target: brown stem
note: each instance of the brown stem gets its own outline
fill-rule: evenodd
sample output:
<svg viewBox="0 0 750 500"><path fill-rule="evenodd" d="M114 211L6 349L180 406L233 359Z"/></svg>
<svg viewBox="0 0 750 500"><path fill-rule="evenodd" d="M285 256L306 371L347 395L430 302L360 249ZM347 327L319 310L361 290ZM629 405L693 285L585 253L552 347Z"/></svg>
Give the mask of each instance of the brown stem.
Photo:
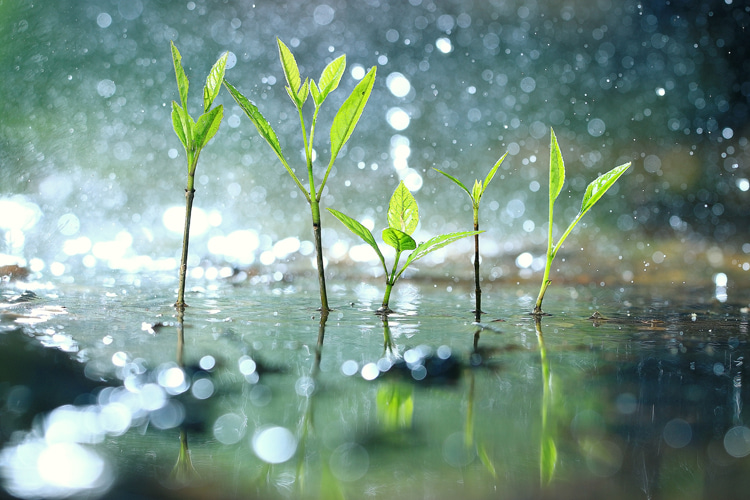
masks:
<svg viewBox="0 0 750 500"><path fill-rule="evenodd" d="M480 265L479 258L479 234L474 234L475 244L474 268L475 274L475 297L476 301L475 314L475 318L476 322L480 322L482 313L481 304L480 270L479 272ZM479 226L476 221L474 225L474 230L478 231Z"/></svg>
<svg viewBox="0 0 750 500"><path fill-rule="evenodd" d="M328 303L325 276L325 271L323 259L322 248L321 226L320 221L316 222L314 220L313 224L316 252L317 263L319 282L321 301L321 314L327 316L330 310Z"/></svg>
<svg viewBox="0 0 750 500"><path fill-rule="evenodd" d="M184 309L186 305L184 300L188 253L190 225L192 208L195 191L194 189L185 189L186 202L186 206L184 232L180 271L179 272L179 285L177 302L173 305L179 309Z"/></svg>

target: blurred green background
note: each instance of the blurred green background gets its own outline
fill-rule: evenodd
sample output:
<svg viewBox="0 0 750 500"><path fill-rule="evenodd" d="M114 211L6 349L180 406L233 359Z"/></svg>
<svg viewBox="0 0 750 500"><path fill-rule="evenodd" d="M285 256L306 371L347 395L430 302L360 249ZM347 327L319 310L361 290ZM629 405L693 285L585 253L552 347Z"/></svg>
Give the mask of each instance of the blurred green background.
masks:
<svg viewBox="0 0 750 500"><path fill-rule="evenodd" d="M467 228L472 224L468 197L431 168L441 168L469 184L482 177L505 151L511 152L482 203L483 255L496 277L517 273L516 256L530 251L538 262L545 249L549 128L554 126L567 164L567 182L557 205L558 226L564 226L577 213L586 184L600 173L629 160L634 165L587 217L567 245L573 255L586 248L584 259L609 255L629 262L630 277L649 264L701 265L744 273L750 269L748 131L749 65L744 34L750 23L750 12L741 2L537 1L236 1L0 1L0 228L2 261L19 261L56 275L106 267L137 271L176 268L182 225L173 223L184 203L185 157L170 121L170 107L177 94L168 41L179 47L191 84L192 113L198 114L205 75L222 52L231 51L227 79L254 101L279 133L286 155L303 167L298 119L288 99L275 41L278 36L293 50L304 75L317 79L327 62L345 52L348 66L340 87L323 109L315 144L321 171L328 160L327 129L338 107L356 83L359 68L379 67L375 88L356 131L337 162L322 203L382 227L388 200L399 179L404 179L420 203L422 235ZM309 209L270 149L223 89L217 101L227 107L219 134L203 152L198 168L191 259L240 267L275 265L311 255ZM324 237L329 259L344 263L355 240L326 212Z"/></svg>

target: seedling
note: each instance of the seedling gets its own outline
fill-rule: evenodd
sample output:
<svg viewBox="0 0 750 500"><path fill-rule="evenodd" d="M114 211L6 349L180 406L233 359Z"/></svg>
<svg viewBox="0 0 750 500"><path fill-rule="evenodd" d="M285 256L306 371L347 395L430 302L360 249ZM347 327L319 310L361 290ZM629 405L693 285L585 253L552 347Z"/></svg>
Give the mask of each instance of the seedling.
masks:
<svg viewBox="0 0 750 500"><path fill-rule="evenodd" d="M352 218L332 209L327 209L351 231L374 249L382 264L385 273L386 285L385 293L382 304L377 313L381 315L386 315L392 312L388 305L393 286L409 265L432 252L465 237L477 234L482 231L455 232L436 236L423 243L418 244L411 236L416 228L419 220L418 208L415 198L401 181L391 197L387 213L388 227L382 231L382 238L384 242L393 247L396 251L394 263L392 269L388 270L384 256L369 229ZM406 251L411 251L402 267L398 267L401 254Z"/></svg>
<svg viewBox="0 0 750 500"><path fill-rule="evenodd" d="M187 108L187 102L189 82L181 63L181 55L172 41L171 49L180 99L180 103L173 101L171 116L174 130L184 147L187 157L188 176L186 192L186 206L183 242L179 280L178 298L175 306L179 309L185 309L184 295L188 253L190 223L192 207L194 196L194 181L197 164L201 151L217 132L223 117L223 105L211 107L218 94L224 75L227 61L228 53L224 53L213 66L207 78L203 94L204 111L196 122L189 114Z"/></svg>
<svg viewBox="0 0 750 500"><path fill-rule="evenodd" d="M548 247L546 257L546 264L541 288L532 314L536 316L542 315L542 302L547 288L551 281L549 277L552 262L564 241L584 215L606 192L630 166L630 162L619 166L601 175L589 184L584 195L580 211L559 239L557 243L553 245L553 211L554 203L561 191L565 180L565 169L562 155L554 132L551 128L550 165L549 188L549 198Z"/></svg>
<svg viewBox="0 0 750 500"><path fill-rule="evenodd" d="M346 67L345 55L341 55L326 66L317 83L307 78L302 82L299 70L294 56L284 43L277 39L280 57L287 84L286 90L298 112L302 133L308 178L308 187L304 186L291 167L283 153L277 136L270 124L259 111L258 107L227 81L223 81L231 95L256 127L261 136L267 141L311 207L312 220L316 252L321 301L321 312L326 315L329 310L326 288L321 239L320 200L335 159L351 135L361 115L370 95L375 80L376 68L372 68L357 85L335 115L330 132L330 159L320 186L316 188L313 172L313 141L320 108L327 97L338 86ZM309 95L313 96L314 110L308 136L302 109Z"/></svg>
<svg viewBox="0 0 750 500"><path fill-rule="evenodd" d="M479 231L479 203L487 187L493 178L496 172L508 154L507 151L496 163L487 175L484 181L476 180L471 191L460 181L449 174L438 169L434 169L451 180L464 190L469 196L472 202L474 231ZM482 312L481 305L481 298L480 275L479 269L480 265L479 252L479 233L474 235L475 249L474 261L475 283L475 317L477 322L480 321Z"/></svg>

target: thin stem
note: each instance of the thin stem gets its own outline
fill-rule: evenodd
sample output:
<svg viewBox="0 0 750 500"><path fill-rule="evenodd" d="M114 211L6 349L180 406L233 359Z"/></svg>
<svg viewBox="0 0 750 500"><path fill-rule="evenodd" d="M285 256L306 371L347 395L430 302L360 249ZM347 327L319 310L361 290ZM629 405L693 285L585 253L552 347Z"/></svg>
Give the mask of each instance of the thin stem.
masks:
<svg viewBox="0 0 750 500"><path fill-rule="evenodd" d="M552 241L552 236L551 223L550 226L550 232L546 266L541 288L532 315L542 315L543 313L541 307L546 290L550 283L549 276L552 262L563 243L573 229L581 219L584 213L579 213L560 238L553 248ZM551 212L550 214L550 221L551 219Z"/></svg>
<svg viewBox="0 0 750 500"><path fill-rule="evenodd" d="M331 170L335 159L334 157L331 157L329 164L327 168L323 179L321 183L319 191L317 195L319 201L321 197Z"/></svg>
<svg viewBox="0 0 750 500"><path fill-rule="evenodd" d="M479 234L474 234L475 246L474 264L475 280L475 297L476 301L475 314L475 318L476 322L480 322L482 313L481 304L480 268L480 264L479 259L480 259L479 244ZM474 206L474 230L479 231L478 212L478 206Z"/></svg>
<svg viewBox="0 0 750 500"><path fill-rule="evenodd" d="M287 171L308 202L310 202L310 195L308 191L300 181L293 171L284 157L278 154L277 155L283 166Z"/></svg>
<svg viewBox="0 0 750 500"><path fill-rule="evenodd" d="M386 287L384 296L381 308L378 309L377 314L385 316L393 311L389 308L389 303L391 292L394 284L387 280Z"/></svg>
<svg viewBox="0 0 750 500"><path fill-rule="evenodd" d="M386 274L386 288L381 308L376 312L379 314L386 315L393 311L389 307L389 302L392 289L400 273L396 274L396 270L400 259L401 252L397 250L392 271L390 275Z"/></svg>
<svg viewBox="0 0 750 500"><path fill-rule="evenodd" d="M313 144L317 120L318 115L319 107L316 107L314 112L310 129L309 142L306 142L306 156L308 164L308 169L309 179L311 187L311 196L319 201L321 196L313 196L313 183L314 185L312 165Z"/></svg>
<svg viewBox="0 0 750 500"><path fill-rule="evenodd" d="M188 185L187 189L185 190L186 202L185 220L180 270L179 273L179 284L177 302L173 305L182 311L186 306L184 298L188 255L190 225L192 208L195 191L193 187L194 176L189 176Z"/></svg>
<svg viewBox="0 0 750 500"><path fill-rule="evenodd" d="M549 279L549 277L552 261L554 257L548 253L545 268L543 279L539 294L532 314L536 316L539 316L543 314L542 308L541 308L543 299L547 288L551 282Z"/></svg>
<svg viewBox="0 0 750 500"><path fill-rule="evenodd" d="M538 316L543 314L541 306L546 290L550 283L549 276L552 261L555 255L555 250L553 250L553 218L554 204L556 196L552 196L551 191L552 187L550 184L549 216L548 225L548 246L546 256L546 261L545 270L539 294L534 308L532 314Z"/></svg>
<svg viewBox="0 0 750 500"><path fill-rule="evenodd" d="M305 126L304 116L303 115L302 109L299 105L297 108L303 137L303 142L305 149L306 156L309 160L310 153L308 149L310 143L308 143L307 132ZM311 183L313 178L310 178Z"/></svg>
<svg viewBox="0 0 750 500"><path fill-rule="evenodd" d="M311 206L313 226L316 254L321 302L321 314L327 315L330 310L328 302L325 277L325 271L322 250L322 230L320 220L320 212L319 205L316 199L312 197L311 202Z"/></svg>
<svg viewBox="0 0 750 500"><path fill-rule="evenodd" d="M555 246L553 250L552 256L553 260L565 240L572 231L579 221L580 221L584 214L579 212L579 213L560 238Z"/></svg>

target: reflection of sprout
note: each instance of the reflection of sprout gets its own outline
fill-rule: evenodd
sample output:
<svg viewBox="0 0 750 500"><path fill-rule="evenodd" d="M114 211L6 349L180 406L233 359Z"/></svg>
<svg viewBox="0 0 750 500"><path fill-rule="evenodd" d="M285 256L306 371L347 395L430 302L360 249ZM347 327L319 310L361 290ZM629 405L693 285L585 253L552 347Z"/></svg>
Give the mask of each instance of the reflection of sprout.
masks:
<svg viewBox="0 0 750 500"><path fill-rule="evenodd" d="M410 429L413 424L414 401L413 400L413 387L402 384L387 384L379 387L376 398L377 412L378 419L386 432L395 431L402 429Z"/></svg>
<svg viewBox="0 0 750 500"><path fill-rule="evenodd" d="M190 451L188 447L187 434L184 430L181 430L180 435L180 449L177 461L170 475L170 479L179 484L184 484L188 483L199 476L193 465Z"/></svg>
<svg viewBox="0 0 750 500"><path fill-rule="evenodd" d="M540 479L543 484L551 483L558 460L554 426L550 424L550 417L552 410L553 399L552 388L552 381L549 361L546 350L541 325L541 317L535 316L535 323L537 338L540 351L543 387L542 406L540 448Z"/></svg>

